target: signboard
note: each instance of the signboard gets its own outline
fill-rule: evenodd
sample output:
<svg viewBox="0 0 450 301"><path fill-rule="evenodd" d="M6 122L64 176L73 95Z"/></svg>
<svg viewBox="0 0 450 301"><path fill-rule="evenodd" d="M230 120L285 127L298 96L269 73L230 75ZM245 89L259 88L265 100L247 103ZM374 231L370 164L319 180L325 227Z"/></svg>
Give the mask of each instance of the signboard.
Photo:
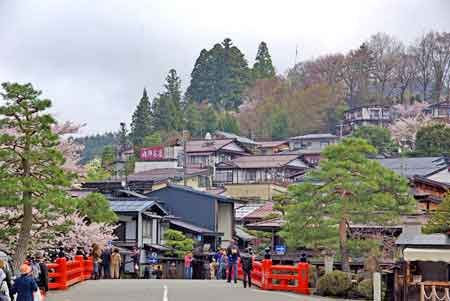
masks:
<svg viewBox="0 0 450 301"><path fill-rule="evenodd" d="M286 246L282 245L276 245L275 248L275 253L279 255L284 255L286 252Z"/></svg>
<svg viewBox="0 0 450 301"><path fill-rule="evenodd" d="M161 160L165 159L164 158L164 147L162 146L156 146L154 147L149 147L141 148L140 153L140 159L144 161Z"/></svg>
<svg viewBox="0 0 450 301"><path fill-rule="evenodd" d="M149 257L148 259L148 263L150 264L154 264L158 263L158 259L153 257Z"/></svg>

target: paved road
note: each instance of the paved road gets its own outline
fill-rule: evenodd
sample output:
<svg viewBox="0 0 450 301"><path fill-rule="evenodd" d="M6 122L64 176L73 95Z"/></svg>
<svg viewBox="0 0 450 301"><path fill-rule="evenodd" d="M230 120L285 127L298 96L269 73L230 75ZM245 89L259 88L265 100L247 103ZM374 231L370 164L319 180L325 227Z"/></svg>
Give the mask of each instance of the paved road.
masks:
<svg viewBox="0 0 450 301"><path fill-rule="evenodd" d="M76 285L65 291L61 291L51 292L45 301L139 301L143 300L148 301L240 301L322 301L333 299L322 298L279 292L262 291L258 289L244 289L241 283L231 285L222 281L210 281L194 280L190 281L182 280L101 280L97 281L89 281Z"/></svg>

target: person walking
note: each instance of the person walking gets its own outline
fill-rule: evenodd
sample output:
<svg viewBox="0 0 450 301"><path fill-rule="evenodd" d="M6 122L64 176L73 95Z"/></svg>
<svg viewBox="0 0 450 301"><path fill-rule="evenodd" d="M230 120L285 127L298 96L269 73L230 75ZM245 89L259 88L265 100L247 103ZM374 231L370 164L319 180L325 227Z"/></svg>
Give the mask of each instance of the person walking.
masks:
<svg viewBox="0 0 450 301"><path fill-rule="evenodd" d="M6 268L6 264L4 260L0 260L0 301L11 301L13 297L13 295L10 290L11 290L11 276Z"/></svg>
<svg viewBox="0 0 450 301"><path fill-rule="evenodd" d="M159 264L154 271L152 273L155 277L157 279L162 279L163 273L161 269L161 267Z"/></svg>
<svg viewBox="0 0 450 301"><path fill-rule="evenodd" d="M111 275L113 279L120 279L120 270L122 262L122 258L120 254L118 249L114 249L113 252L113 254L111 256Z"/></svg>
<svg viewBox="0 0 450 301"><path fill-rule="evenodd" d="M253 260L252 249L249 247L246 252L241 255L241 261L243 273L243 284L245 289L247 286L247 281L248 283L248 287L250 288L252 284L251 279L251 274L253 267Z"/></svg>
<svg viewBox="0 0 450 301"><path fill-rule="evenodd" d="M189 252L185 255L184 260L185 278L186 279L192 279L192 254L193 253Z"/></svg>
<svg viewBox="0 0 450 301"><path fill-rule="evenodd" d="M227 282L230 283L232 279L233 277L234 279L234 283L237 283L238 271L238 262L240 255L238 246L236 245L234 240L233 239L230 243L229 247L227 248L228 264L228 277Z"/></svg>
<svg viewBox="0 0 450 301"><path fill-rule="evenodd" d="M109 247L105 247L107 248L104 248L102 253L101 255L102 273L103 279L110 279L111 277L111 250Z"/></svg>
<svg viewBox="0 0 450 301"><path fill-rule="evenodd" d="M48 286L49 281L48 278L48 267L46 263L44 261L44 257L42 252L40 252L36 254L36 264L38 264L40 273L36 280L37 283L39 288L43 294L45 296L49 289Z"/></svg>
<svg viewBox="0 0 450 301"><path fill-rule="evenodd" d="M32 270L30 266L24 263L20 268L21 276L16 279L12 288L12 293L17 295L16 301L34 301L34 294L39 293L39 289L36 283L31 274Z"/></svg>
<svg viewBox="0 0 450 301"><path fill-rule="evenodd" d="M220 260L218 270L218 280L221 280L226 279L226 271L228 264L228 258L226 254L226 250L225 249L221 250L222 254L222 255L220 258Z"/></svg>
<svg viewBox="0 0 450 301"><path fill-rule="evenodd" d="M215 258L212 258L212 260L210 264L210 279L212 280L216 279L217 269L218 265Z"/></svg>
<svg viewBox="0 0 450 301"><path fill-rule="evenodd" d="M94 269L94 280L96 280L100 279L100 272L101 266L100 268L101 260L101 256L102 252L100 246L94 243L92 247L92 253L91 255L93 259Z"/></svg>

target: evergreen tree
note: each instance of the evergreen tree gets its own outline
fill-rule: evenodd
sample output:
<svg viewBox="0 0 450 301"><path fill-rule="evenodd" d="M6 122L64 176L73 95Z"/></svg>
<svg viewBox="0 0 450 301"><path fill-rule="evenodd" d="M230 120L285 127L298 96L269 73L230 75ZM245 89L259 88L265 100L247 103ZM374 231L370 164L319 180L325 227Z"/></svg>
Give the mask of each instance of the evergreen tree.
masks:
<svg viewBox="0 0 450 301"><path fill-rule="evenodd" d="M101 167L109 173L111 174L114 172L113 168L113 164L116 159L116 152L114 147L112 146L107 146L105 147L104 148L101 157Z"/></svg>
<svg viewBox="0 0 450 301"><path fill-rule="evenodd" d="M266 43L263 40L259 45L257 54L254 65L252 70L254 79L270 79L275 77L275 69L272 63L271 57Z"/></svg>
<svg viewBox="0 0 450 301"><path fill-rule="evenodd" d="M218 129L225 132L232 133L239 135L240 131L238 122L234 116L228 112L225 112L221 114L218 120Z"/></svg>
<svg viewBox="0 0 450 301"><path fill-rule="evenodd" d="M230 39L225 39L222 44L215 44L211 50L202 50L194 66L191 76L191 81L186 94L186 98L199 103L206 101L217 109L232 109L236 110L242 102L242 93L249 83L250 72L244 56L240 50L235 46L233 46Z"/></svg>
<svg viewBox="0 0 450 301"><path fill-rule="evenodd" d="M152 133L153 128L153 124L151 106L147 93L146 89L144 87L143 95L138 104L134 112L132 117L131 130L131 137L132 143L136 146L141 146L143 142L144 137Z"/></svg>
<svg viewBox="0 0 450 301"><path fill-rule="evenodd" d="M181 82L175 70L171 69L166 79L166 82L164 86L165 91L157 96L154 100L153 105L153 112L155 129L164 131L181 130L183 126L183 121L181 107Z"/></svg>
<svg viewBox="0 0 450 301"><path fill-rule="evenodd" d="M311 171L303 183L289 187L290 196L293 202L287 206L286 223L281 234L291 247L310 247L320 249L328 249L339 248L342 264L342 271L350 272L349 259L349 239L358 239L352 237L347 225L360 223L383 226L398 222L400 215L413 211L415 206L415 200L408 195L409 187L406 179L381 165L378 161L369 159L368 156L375 154L377 150L364 140L355 138L346 138L339 144L328 146L323 153L324 159L320 163L320 168Z"/></svg>
<svg viewBox="0 0 450 301"><path fill-rule="evenodd" d="M447 193L439 205L437 209L433 211L427 223L423 229L425 233L448 233L450 230L450 194Z"/></svg>
<svg viewBox="0 0 450 301"><path fill-rule="evenodd" d="M162 140L161 136L159 132L156 132L152 134L145 137L144 139L143 146L146 147L159 146L162 144Z"/></svg>
<svg viewBox="0 0 450 301"><path fill-rule="evenodd" d="M415 154L423 156L435 156L448 155L450 152L450 128L443 124L433 124L435 125L426 126L419 129L416 136L416 145Z"/></svg>
<svg viewBox="0 0 450 301"><path fill-rule="evenodd" d="M41 92L34 89L31 84L3 83L1 95L5 101L1 101L0 112L0 206L21 211L21 216L13 222L20 224L20 230L12 235L18 236L13 257L14 270L18 271L19 267L24 261L29 251L33 228L45 227L41 220L36 220L34 216L40 216L47 221L71 212L76 208L76 199L71 198L67 193L67 189L70 185L74 177L63 169L64 157L58 147L60 140L58 136L51 131L56 122L48 112L52 101L40 98Z"/></svg>
<svg viewBox="0 0 450 301"><path fill-rule="evenodd" d="M184 120L185 118L185 126L192 136L197 137L202 136L203 132L202 122L202 118L199 106L193 103L189 103L186 107L184 115L185 115Z"/></svg>
<svg viewBox="0 0 450 301"><path fill-rule="evenodd" d="M217 130L218 124L217 114L213 107L212 106L208 106L203 110L202 109L201 114L202 126L204 130L204 134L208 133L212 133Z"/></svg>

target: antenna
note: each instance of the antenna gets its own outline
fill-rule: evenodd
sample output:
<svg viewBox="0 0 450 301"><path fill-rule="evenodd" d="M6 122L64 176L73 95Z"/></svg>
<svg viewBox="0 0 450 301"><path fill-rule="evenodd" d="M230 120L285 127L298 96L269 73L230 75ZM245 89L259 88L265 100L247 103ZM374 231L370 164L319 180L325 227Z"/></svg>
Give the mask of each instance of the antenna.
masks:
<svg viewBox="0 0 450 301"><path fill-rule="evenodd" d="M294 68L297 64L298 52L298 44L296 44L295 55Z"/></svg>

